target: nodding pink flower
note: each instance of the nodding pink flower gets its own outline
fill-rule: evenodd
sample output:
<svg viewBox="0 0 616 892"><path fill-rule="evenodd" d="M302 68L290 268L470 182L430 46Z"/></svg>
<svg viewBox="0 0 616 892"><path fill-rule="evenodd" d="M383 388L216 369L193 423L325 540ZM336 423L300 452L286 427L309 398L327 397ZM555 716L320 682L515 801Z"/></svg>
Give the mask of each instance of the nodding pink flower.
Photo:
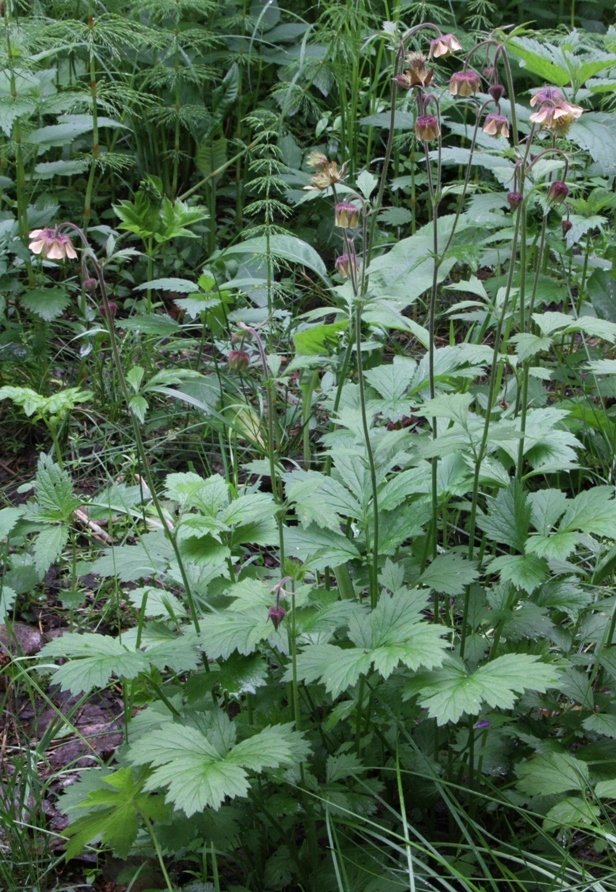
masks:
<svg viewBox="0 0 616 892"><path fill-rule="evenodd" d="M359 217L359 210L356 205L348 202L340 202L335 207L335 216L334 225L341 228L357 228Z"/></svg>
<svg viewBox="0 0 616 892"><path fill-rule="evenodd" d="M228 355L228 360L230 368L236 371L244 371L249 368L250 360L250 356L245 350L231 350Z"/></svg>
<svg viewBox="0 0 616 892"><path fill-rule="evenodd" d="M562 92L556 88L548 86L541 88L531 97L530 102L531 108L538 104L540 105L546 102L555 103L559 103L565 100L565 98Z"/></svg>
<svg viewBox="0 0 616 892"><path fill-rule="evenodd" d="M530 115L530 120L535 123L553 132L557 135L565 135L574 121L581 116L584 110L580 107L563 100L558 102L547 101L541 104L536 112Z"/></svg>
<svg viewBox="0 0 616 892"><path fill-rule="evenodd" d="M449 55L462 49L461 44L453 34L449 33L440 36L432 40L430 44L429 58L431 59Z"/></svg>
<svg viewBox="0 0 616 892"><path fill-rule="evenodd" d="M486 116L483 128L483 132L491 136L509 138L509 121L504 115L491 113Z"/></svg>
<svg viewBox="0 0 616 892"><path fill-rule="evenodd" d="M573 225L571 221L567 219L563 219L561 222L561 227L563 235L565 237L573 227Z"/></svg>
<svg viewBox="0 0 616 892"><path fill-rule="evenodd" d="M514 191L507 193L507 200L512 211L514 211L522 204L523 200L523 194L519 192Z"/></svg>
<svg viewBox="0 0 616 892"><path fill-rule="evenodd" d="M450 94L454 96L468 97L475 94L479 91L481 84L479 76L477 73L471 70L454 72L450 80L449 89Z"/></svg>
<svg viewBox="0 0 616 892"><path fill-rule="evenodd" d="M77 259L77 254L69 236L61 233L55 228L43 228L45 229L35 230L29 233L29 248L35 254L51 260Z"/></svg>
<svg viewBox="0 0 616 892"><path fill-rule="evenodd" d="M353 271L357 271L358 267L357 258L353 255L343 254L338 257L335 262L336 271L343 278L348 278Z"/></svg>
<svg viewBox="0 0 616 892"><path fill-rule="evenodd" d="M286 614L286 610L278 605L270 607L268 613L268 617L272 622L276 631L279 627Z"/></svg>
<svg viewBox="0 0 616 892"><path fill-rule="evenodd" d="M505 93L505 87L501 84L494 84L489 87L488 91L494 102L498 104L502 98Z"/></svg>
<svg viewBox="0 0 616 892"><path fill-rule="evenodd" d="M429 142L438 138L441 132L439 122L437 117L433 115L423 115L417 117L415 124L415 131L417 138L425 142Z"/></svg>
<svg viewBox="0 0 616 892"><path fill-rule="evenodd" d="M569 188L565 182L561 181L553 181L550 185L547 196L548 203L555 205L562 204L569 194Z"/></svg>

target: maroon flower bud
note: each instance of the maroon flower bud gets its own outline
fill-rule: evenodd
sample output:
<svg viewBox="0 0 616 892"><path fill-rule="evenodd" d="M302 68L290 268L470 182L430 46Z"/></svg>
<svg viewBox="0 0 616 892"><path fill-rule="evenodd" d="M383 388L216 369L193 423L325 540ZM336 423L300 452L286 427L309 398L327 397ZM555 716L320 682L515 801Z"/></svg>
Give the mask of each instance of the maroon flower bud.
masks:
<svg viewBox="0 0 616 892"><path fill-rule="evenodd" d="M250 362L250 356L246 351L240 350L231 350L228 355L229 366L236 371L244 371L248 369Z"/></svg>
<svg viewBox="0 0 616 892"><path fill-rule="evenodd" d="M286 614L286 610L282 607L278 605L270 607L268 613L268 617L272 622L276 631L279 627Z"/></svg>
<svg viewBox="0 0 616 892"><path fill-rule="evenodd" d="M94 278L90 277L82 281L83 288L90 292L94 292L98 286L98 281Z"/></svg>
<svg viewBox="0 0 616 892"><path fill-rule="evenodd" d="M521 205L523 201L523 197L522 193L513 191L508 193L507 200L512 211L514 211Z"/></svg>
<svg viewBox="0 0 616 892"><path fill-rule="evenodd" d="M439 122L437 117L433 115L424 115L417 117L415 124L415 132L418 139L426 142L434 140L438 138L441 132Z"/></svg>
<svg viewBox="0 0 616 892"><path fill-rule="evenodd" d="M358 267L357 259L354 255L350 256L347 254L343 254L338 257L335 262L336 271L343 278L348 278L352 272L356 272Z"/></svg>
<svg viewBox="0 0 616 892"><path fill-rule="evenodd" d="M493 100L498 104L502 98L505 92L504 86L500 84L494 84L490 86L488 91Z"/></svg>
<svg viewBox="0 0 616 892"><path fill-rule="evenodd" d="M482 73L487 80L491 81L496 79L497 71L496 67L488 65L484 68Z"/></svg>
<svg viewBox="0 0 616 892"><path fill-rule="evenodd" d="M556 205L563 203L569 194L569 189L565 182L559 181L555 181L550 184L547 196L548 203Z"/></svg>
<svg viewBox="0 0 616 892"><path fill-rule="evenodd" d="M118 308L116 303L109 301L107 305L100 305L98 309L100 314L111 319L115 318Z"/></svg>
<svg viewBox="0 0 616 892"><path fill-rule="evenodd" d="M569 231L574 227L570 220L564 218L561 222L561 227L563 236L566 236Z"/></svg>

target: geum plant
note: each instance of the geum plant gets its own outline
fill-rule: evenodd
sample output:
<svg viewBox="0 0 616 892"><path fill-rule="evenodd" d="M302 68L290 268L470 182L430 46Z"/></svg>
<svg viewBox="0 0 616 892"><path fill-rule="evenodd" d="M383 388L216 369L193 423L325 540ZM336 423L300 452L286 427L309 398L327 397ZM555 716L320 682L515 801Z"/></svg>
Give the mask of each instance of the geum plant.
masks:
<svg viewBox="0 0 616 892"><path fill-rule="evenodd" d="M610 374L595 345L616 341L616 327L574 301L571 264L555 310L538 312L554 299L547 271L561 268L569 190L584 190L582 159L568 151L583 109L559 87L542 87L532 96L532 111L516 103L506 40L493 34L471 50L443 93L431 65L462 49L456 37L428 24L401 34L390 24L381 36L393 50L391 121L379 179L367 170L350 186L345 167L321 153L313 154L312 194L332 198L344 248L336 265L342 281L330 287L343 350L298 357L273 383L308 367L326 371L314 389L315 415L330 424L320 440L322 467L283 469L284 501L261 489L254 477L237 484L191 471L168 474L161 501L145 455L138 411L132 421L152 504L137 543L111 548L86 569L142 586L130 592L138 624L120 637L73 633L45 646L44 658L69 658L53 672L55 681L76 694L119 680L125 697L126 742L111 768L86 772L65 797L70 857L97 838L123 856L135 845L154 848L170 890L174 887L166 855L216 866L220 856L250 889L368 887L375 872L388 888L420 882L428 888L490 886L497 870L530 889L541 875L559 887L581 880L574 866L560 871L550 832L569 838L582 827L609 841L613 832L604 803L616 797L616 763L607 754L616 730L614 634L616 614L609 584L613 570L616 509L612 484L572 486L570 472L579 470L581 448L552 384L562 355L581 349L588 374ZM427 203L415 234L383 251L377 220L387 192L400 86L404 110L413 107L415 139L426 163ZM453 342L443 347L443 285L469 298L447 309ZM426 349L418 360L399 349L394 332L415 336ZM522 860L511 826L534 831ZM425 327L405 314L427 294ZM413 45L424 29L434 32L427 59ZM476 815L480 801L494 810L487 829ZM313 345L330 343L307 317ZM460 179L447 177L447 163L463 166ZM485 59L483 77L470 65L477 56ZM271 456L273 486L281 457ZM135 399L125 381L121 389L128 404ZM482 166L495 177L474 177Z"/></svg>

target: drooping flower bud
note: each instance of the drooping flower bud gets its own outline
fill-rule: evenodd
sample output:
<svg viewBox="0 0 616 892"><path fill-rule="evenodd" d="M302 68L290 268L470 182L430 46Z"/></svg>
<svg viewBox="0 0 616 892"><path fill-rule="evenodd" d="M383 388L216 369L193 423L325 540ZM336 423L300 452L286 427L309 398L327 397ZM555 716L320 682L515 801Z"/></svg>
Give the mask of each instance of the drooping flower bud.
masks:
<svg viewBox="0 0 616 892"><path fill-rule="evenodd" d="M473 95L479 91L481 85L479 75L475 72L471 70L455 72L450 79L449 92L454 96L467 97Z"/></svg>
<svg viewBox="0 0 616 892"><path fill-rule="evenodd" d="M440 125L437 117L433 115L423 115L417 117L415 124L415 132L418 139L427 142L437 139L440 135Z"/></svg>
<svg viewBox="0 0 616 892"><path fill-rule="evenodd" d="M286 614L286 610L279 605L269 607L268 617L272 622L276 631L279 627Z"/></svg>
<svg viewBox="0 0 616 892"><path fill-rule="evenodd" d="M550 204L557 205L562 204L569 194L569 188L565 182L559 181L553 181L550 185L547 196L547 199Z"/></svg>
<svg viewBox="0 0 616 892"><path fill-rule="evenodd" d="M359 210L356 205L348 202L341 202L335 206L335 216L334 225L341 228L357 228L359 217Z"/></svg>
<svg viewBox="0 0 616 892"><path fill-rule="evenodd" d="M113 320L116 316L118 307L116 303L112 301L108 301L107 307L105 304L100 305L98 308L99 313L104 317Z"/></svg>
<svg viewBox="0 0 616 892"><path fill-rule="evenodd" d="M232 370L241 372L248 369L250 362L250 356L245 350L231 350L228 355L228 359L229 365Z"/></svg>
<svg viewBox="0 0 616 892"><path fill-rule="evenodd" d="M511 210L514 211L522 204L523 200L523 194L519 192L514 191L507 193L507 200Z"/></svg>
<svg viewBox="0 0 616 892"><path fill-rule="evenodd" d="M336 271L343 278L348 278L353 271L357 271L358 267L356 256L350 256L347 254L343 254L338 257L335 262Z"/></svg>
<svg viewBox="0 0 616 892"><path fill-rule="evenodd" d="M494 102L498 104L502 98L505 93L505 87L501 84L494 84L489 87L488 91Z"/></svg>
<svg viewBox="0 0 616 892"><path fill-rule="evenodd" d="M491 113L486 116L482 130L489 136L509 138L509 121L504 115Z"/></svg>
<svg viewBox="0 0 616 892"><path fill-rule="evenodd" d="M429 58L431 59L449 55L463 48L454 34L448 33L440 36L432 40L430 44Z"/></svg>
<svg viewBox="0 0 616 892"><path fill-rule="evenodd" d="M571 221L567 219L563 219L561 222L561 227L563 235L565 237L573 227L573 225Z"/></svg>
<svg viewBox="0 0 616 892"><path fill-rule="evenodd" d="M89 277L82 281L83 288L87 291L91 293L95 292L99 284L97 278Z"/></svg>

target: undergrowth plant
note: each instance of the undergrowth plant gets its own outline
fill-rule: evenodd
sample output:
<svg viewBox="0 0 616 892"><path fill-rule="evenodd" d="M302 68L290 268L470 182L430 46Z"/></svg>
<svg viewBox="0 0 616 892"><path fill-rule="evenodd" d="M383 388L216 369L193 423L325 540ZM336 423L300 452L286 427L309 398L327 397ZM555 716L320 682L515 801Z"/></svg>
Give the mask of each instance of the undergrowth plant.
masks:
<svg viewBox="0 0 616 892"><path fill-rule="evenodd" d="M5 554L0 605L9 627L55 565L63 572L72 629L46 644L34 667L20 657L14 684L25 674L82 698L113 684L122 698L124 742L110 763L84 770L60 798L69 861L91 846L156 863L164 889L335 890L613 889L616 708L614 401L616 310L612 257L614 116L600 101L614 89L616 39L610 29L598 46L579 32L537 40L519 27L459 36L396 5L380 27L371 3L328 9L314 33L303 25L286 61L263 58L283 75L267 108L252 108L235 170L242 181L242 235L222 247L213 233L218 207L239 216L217 178L228 161L224 118L236 100L246 109L245 58L221 78L209 111L187 101L216 78L217 50L225 44L209 4L148 2L133 6L144 30L156 23L171 39L146 45L153 66L141 86L168 96L149 149L168 164L147 171L131 195L117 199L109 225L50 224L33 231L24 276L53 291L69 281L80 302L60 351L80 372L79 385L51 395L8 383L0 393L49 425L54 454L41 454L30 500L0 509ZM130 451L131 480L101 472L90 488L74 485L70 447L74 408L113 387L122 447ZM118 595L115 626L73 628L80 579L106 580ZM265 7L243 8L244 22L260 53L279 26ZM189 154L197 143L209 214L191 198ZM83 167L88 190L101 173L94 140ZM474 31L493 8L469 2L464 9ZM331 91L341 105L336 117L325 108ZM93 345L79 359L71 338ZM101 64L91 41L88 72ZM139 249L117 246L137 236ZM159 449L161 427L171 439Z"/></svg>

